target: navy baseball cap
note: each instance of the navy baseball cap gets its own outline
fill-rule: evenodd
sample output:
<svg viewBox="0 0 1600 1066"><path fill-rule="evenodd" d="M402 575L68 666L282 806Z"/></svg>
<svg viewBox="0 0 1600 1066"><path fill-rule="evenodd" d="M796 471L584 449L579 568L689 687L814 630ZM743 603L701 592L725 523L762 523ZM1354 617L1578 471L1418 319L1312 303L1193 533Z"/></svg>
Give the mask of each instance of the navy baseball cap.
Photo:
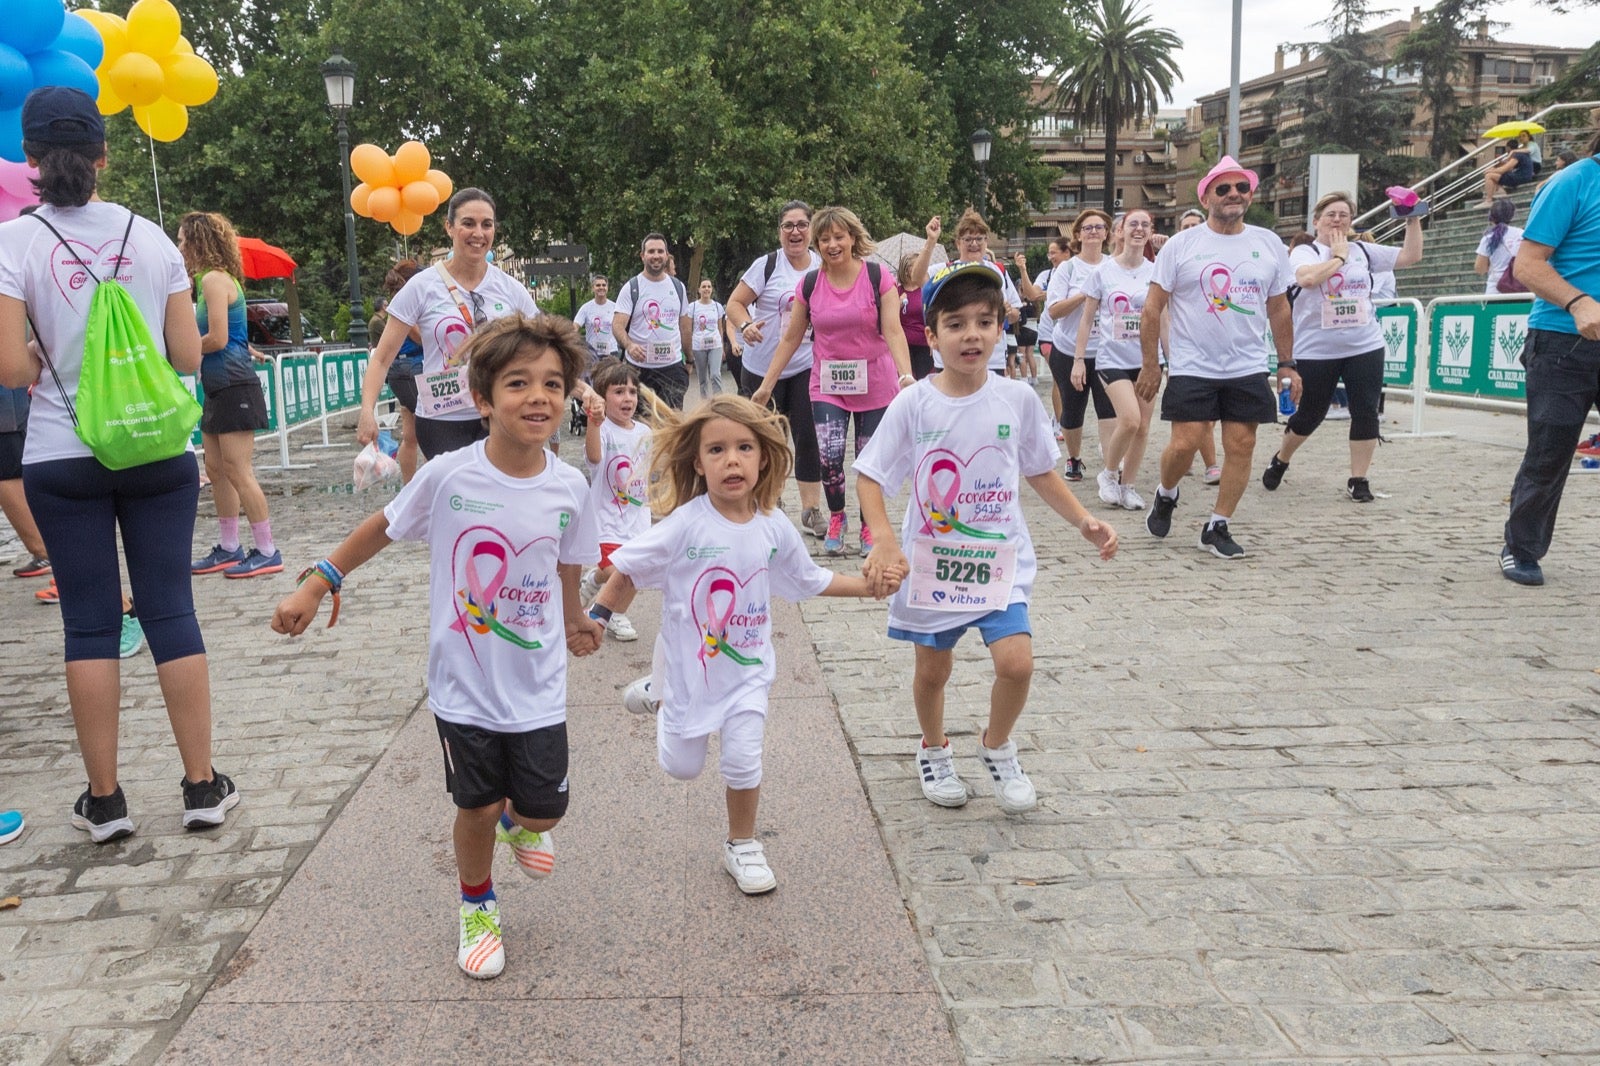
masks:
<svg viewBox="0 0 1600 1066"><path fill-rule="evenodd" d="M30 142L60 146L95 145L105 142L104 123L95 101L82 90L65 86L47 86L33 90L26 98L21 111L23 139Z"/></svg>
<svg viewBox="0 0 1600 1066"><path fill-rule="evenodd" d="M997 270L986 262L976 261L957 261L943 264L929 279L922 288L923 314L925 325L934 325L934 305L939 294L947 283L954 278L974 275L985 281L997 290L1002 290L1001 278Z"/></svg>

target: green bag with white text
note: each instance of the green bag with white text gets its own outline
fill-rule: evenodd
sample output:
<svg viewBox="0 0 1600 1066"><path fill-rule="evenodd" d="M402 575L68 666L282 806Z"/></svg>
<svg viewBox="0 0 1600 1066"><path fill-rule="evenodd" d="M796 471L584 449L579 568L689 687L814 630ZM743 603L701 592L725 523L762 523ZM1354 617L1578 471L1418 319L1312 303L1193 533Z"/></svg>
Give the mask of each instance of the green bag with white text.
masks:
<svg viewBox="0 0 1600 1066"><path fill-rule="evenodd" d="M84 267L98 283L90 303L75 405L61 390L77 435L101 464L114 471L174 458L186 450L202 409L166 358L134 300L114 276L100 280L84 262ZM132 213L115 264L125 264L126 245L133 221ZM68 248L64 239L47 220L35 213Z"/></svg>

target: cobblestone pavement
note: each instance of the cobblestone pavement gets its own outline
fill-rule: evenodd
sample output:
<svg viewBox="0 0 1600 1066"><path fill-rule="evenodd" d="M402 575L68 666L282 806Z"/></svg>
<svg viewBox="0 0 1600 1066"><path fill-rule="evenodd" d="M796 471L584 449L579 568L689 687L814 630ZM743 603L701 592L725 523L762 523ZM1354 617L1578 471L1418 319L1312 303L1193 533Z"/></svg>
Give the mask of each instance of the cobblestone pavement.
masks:
<svg viewBox="0 0 1600 1066"><path fill-rule="evenodd" d="M1398 441L1379 450L1372 484L1390 497L1362 507L1342 499L1342 424L1328 424L1300 454L1277 494L1252 484L1234 526L1250 556L1228 564L1192 546L1214 492L1187 478L1172 537L1154 542L1138 515L1104 510L1086 481L1078 495L1123 532L1123 553L1102 565L1028 497L1043 569L1033 610L1037 667L1033 696L1017 734L1042 807L1023 817L1002 816L986 789L974 739L987 701L986 658L975 639L960 648L948 715L963 774L979 794L959 812L922 801L910 761L918 732L909 703L910 652L884 638L882 606L819 598L802 607L891 858L963 1051L971 1064L1054 1062L1588 1064L1600 1060L1600 789L1596 789L1600 653L1589 634L1600 563L1582 533L1596 519L1595 481L1574 477L1542 589L1521 589L1499 577L1494 555L1521 434L1515 417L1438 410L1428 420L1458 436ZM96 850L65 822L83 778L60 683L59 623L20 580L0 587L0 662L8 691L0 721L0 803L26 810L30 829L0 852L0 894L24 897L21 908L0 912L0 1063L151 1062L377 760L421 696L426 619L401 610L402 592L423 593L422 548L397 544L352 580L341 625L368 629L366 647L338 651L315 680L282 688L287 649L264 626L293 577L200 581L196 594L212 657L218 767L239 779L245 802L220 832L185 835L179 827L178 766L147 653L127 663L122 775L139 835ZM287 559L314 558L380 501L331 491L347 482L350 451L333 450L311 469L264 475ZM204 513L195 547L203 552L214 527Z"/></svg>
<svg viewBox="0 0 1600 1066"><path fill-rule="evenodd" d="M960 811L923 801L911 760L919 734L909 698L911 654L884 638L882 610L844 600L812 600L803 607L898 875L968 1062L1571 1064L1600 1062L1600 656L1593 618L1600 564L1587 533L1599 512L1593 478L1573 476L1542 590L1517 587L1498 575L1500 527L1523 436L1519 417L1431 409L1428 429L1454 427L1457 437L1398 440L1378 451L1371 483L1390 497L1365 506L1344 499L1345 424L1328 423L1300 453L1276 494L1253 481L1233 525L1249 556L1229 564L1194 547L1215 491L1186 478L1171 537L1159 542L1144 532L1142 515L1106 509L1086 479L1078 496L1120 530L1123 551L1102 565L1025 490L1042 559L1033 608L1037 674L1016 739L1043 802L1021 818L1000 814L976 752L988 694L987 655L974 637L960 645L947 716L962 774L978 795ZM1278 433L1263 426L1257 474Z"/></svg>

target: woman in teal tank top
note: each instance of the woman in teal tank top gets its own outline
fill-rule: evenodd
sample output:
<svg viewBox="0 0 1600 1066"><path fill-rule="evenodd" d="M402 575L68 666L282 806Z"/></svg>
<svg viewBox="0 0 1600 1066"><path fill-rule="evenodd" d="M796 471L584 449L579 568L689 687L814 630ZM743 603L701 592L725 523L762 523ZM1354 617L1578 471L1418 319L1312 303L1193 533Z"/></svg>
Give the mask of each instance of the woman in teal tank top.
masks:
<svg viewBox="0 0 1600 1066"><path fill-rule="evenodd" d="M282 556L273 542L267 500L253 472L254 435L268 426L264 392L256 374L246 336L246 304L240 279L243 273L236 232L224 215L192 211L179 222L178 245L190 273L198 282L197 317L202 337L201 385L205 395L201 426L205 471L211 482L219 523L219 542L208 554L192 562L193 574L221 572L228 578L246 578L283 571ZM246 554L241 543L238 517L241 505L251 526L254 547Z"/></svg>

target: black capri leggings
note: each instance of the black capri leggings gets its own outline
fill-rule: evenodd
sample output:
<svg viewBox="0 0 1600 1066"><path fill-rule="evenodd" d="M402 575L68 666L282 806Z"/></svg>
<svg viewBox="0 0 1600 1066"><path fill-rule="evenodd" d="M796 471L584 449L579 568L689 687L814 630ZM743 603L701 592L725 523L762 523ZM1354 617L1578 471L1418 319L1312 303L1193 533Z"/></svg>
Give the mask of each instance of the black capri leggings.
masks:
<svg viewBox="0 0 1600 1066"><path fill-rule="evenodd" d="M132 593L151 652L157 664L205 652L193 604L190 563L199 487L195 455L187 452L170 459L116 472L89 457L31 463L22 467L25 495L55 568L64 631L66 661L118 659L122 607L117 545L119 526Z"/></svg>
<svg viewBox="0 0 1600 1066"><path fill-rule="evenodd" d="M811 376L809 370L780 378L772 390L771 405L788 419L795 454L793 475L798 483L819 483L822 478L819 446L809 392ZM764 376L741 366L739 377L739 393L748 400L760 386Z"/></svg>
<svg viewBox="0 0 1600 1066"><path fill-rule="evenodd" d="M1287 430L1300 436L1310 436L1324 420L1330 407L1336 386L1342 378L1347 391L1350 416L1349 440L1354 441L1375 440L1379 435L1379 404L1382 393L1384 348L1379 348L1358 355L1337 359L1301 359L1297 366L1302 382L1302 396L1296 412L1288 419Z"/></svg>
<svg viewBox="0 0 1600 1066"><path fill-rule="evenodd" d="M1080 391L1072 386L1071 379L1073 353L1058 347L1053 348L1048 360L1051 373L1061 397L1062 409L1060 423L1063 430L1077 430L1083 427L1089 399L1092 394L1097 420L1110 420L1115 418L1115 408L1096 372L1095 359L1085 358L1086 388Z"/></svg>

